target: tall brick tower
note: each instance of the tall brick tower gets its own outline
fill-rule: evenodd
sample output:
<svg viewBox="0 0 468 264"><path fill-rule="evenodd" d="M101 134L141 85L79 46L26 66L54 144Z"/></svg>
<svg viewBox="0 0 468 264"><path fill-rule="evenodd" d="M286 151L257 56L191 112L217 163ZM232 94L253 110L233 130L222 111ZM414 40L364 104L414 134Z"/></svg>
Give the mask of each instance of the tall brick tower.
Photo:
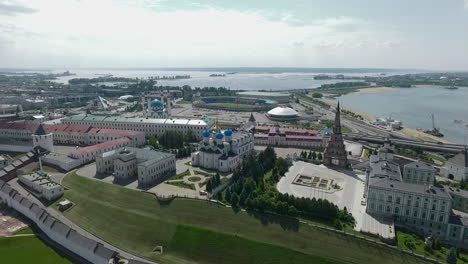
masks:
<svg viewBox="0 0 468 264"><path fill-rule="evenodd" d="M337 104L335 119L333 127L333 133L324 152L324 157L323 161L324 165L334 165L345 168L348 167L347 154L343 140L343 136L341 132L340 113L340 105L338 101L338 106Z"/></svg>

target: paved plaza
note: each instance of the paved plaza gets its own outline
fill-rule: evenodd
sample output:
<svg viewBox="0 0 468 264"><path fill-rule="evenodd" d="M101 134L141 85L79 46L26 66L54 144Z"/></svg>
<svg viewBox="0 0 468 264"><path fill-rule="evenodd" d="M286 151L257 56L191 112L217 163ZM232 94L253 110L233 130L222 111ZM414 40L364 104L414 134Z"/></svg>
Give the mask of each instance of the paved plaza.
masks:
<svg viewBox="0 0 468 264"><path fill-rule="evenodd" d="M361 173L350 170L334 169L328 168L323 165L316 165L300 161L295 161L293 165L289 170L284 177L282 177L277 185L278 192L287 193L299 197L325 199L335 204L342 210L345 206L348 211L352 213L356 221L355 230L378 235L387 239L392 239L395 235L393 221L386 219L372 216L366 213L365 199L363 198L365 187L365 175ZM310 187L306 184L299 184L295 183L300 175L307 176L312 178L316 177L320 179L328 179L339 185L340 189Z"/></svg>

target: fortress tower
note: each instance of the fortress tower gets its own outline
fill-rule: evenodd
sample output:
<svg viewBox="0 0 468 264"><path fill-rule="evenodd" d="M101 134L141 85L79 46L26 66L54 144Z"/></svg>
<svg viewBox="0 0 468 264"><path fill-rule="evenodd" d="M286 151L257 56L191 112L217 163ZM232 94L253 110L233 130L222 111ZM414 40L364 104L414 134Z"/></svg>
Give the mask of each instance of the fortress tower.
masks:
<svg viewBox="0 0 468 264"><path fill-rule="evenodd" d="M40 147L41 147L46 150L52 152L54 151L53 140L53 134L51 133L47 133L42 124L41 123L32 136L33 138L33 148Z"/></svg>
<svg viewBox="0 0 468 264"><path fill-rule="evenodd" d="M342 132L341 134L340 111L340 105L338 101L333 129L333 133L324 152L324 157L323 162L325 166L334 165L345 168L348 167L347 156L347 151L346 153Z"/></svg>

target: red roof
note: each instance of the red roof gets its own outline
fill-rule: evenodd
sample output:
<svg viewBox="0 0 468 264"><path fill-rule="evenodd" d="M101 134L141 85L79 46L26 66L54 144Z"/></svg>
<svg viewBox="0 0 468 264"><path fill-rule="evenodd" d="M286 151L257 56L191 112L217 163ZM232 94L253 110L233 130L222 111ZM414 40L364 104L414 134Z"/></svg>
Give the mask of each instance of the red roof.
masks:
<svg viewBox="0 0 468 264"><path fill-rule="evenodd" d="M88 132L91 128L91 126L73 125L68 125L67 129L66 127L64 131L64 132L68 132L73 133L71 132L78 133L84 133Z"/></svg>
<svg viewBox="0 0 468 264"><path fill-rule="evenodd" d="M68 126L68 125L61 124L51 125L46 124L44 125L43 125L45 129L49 132L64 132L65 130Z"/></svg>
<svg viewBox="0 0 468 264"><path fill-rule="evenodd" d="M268 135L266 134L255 134L254 137L259 138L268 138Z"/></svg>
<svg viewBox="0 0 468 264"><path fill-rule="evenodd" d="M0 125L0 129L5 129L9 128L12 124L13 123L7 122L1 122Z"/></svg>
<svg viewBox="0 0 468 264"><path fill-rule="evenodd" d="M76 150L71 153L72 154L78 155L90 152L107 148L116 145L130 141L130 139L126 137L121 137L123 138L120 138L102 143L91 146L80 148Z"/></svg>
<svg viewBox="0 0 468 264"><path fill-rule="evenodd" d="M35 131L39 126L38 124L26 123L12 123L12 124L8 129L25 130Z"/></svg>

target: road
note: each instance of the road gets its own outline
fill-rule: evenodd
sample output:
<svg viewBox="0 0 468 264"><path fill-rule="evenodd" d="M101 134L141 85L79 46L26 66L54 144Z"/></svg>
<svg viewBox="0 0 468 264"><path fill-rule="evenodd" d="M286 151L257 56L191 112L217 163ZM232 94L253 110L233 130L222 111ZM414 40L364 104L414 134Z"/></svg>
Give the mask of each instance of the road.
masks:
<svg viewBox="0 0 468 264"><path fill-rule="evenodd" d="M415 147L419 147L425 150L434 151L440 151L447 152L458 153L464 150L464 145L457 144L437 143L406 139L400 139L392 138L381 136L370 135L366 135L351 133L345 133L344 135L345 139L370 142L373 143L384 143L387 139L393 144L405 145Z"/></svg>

